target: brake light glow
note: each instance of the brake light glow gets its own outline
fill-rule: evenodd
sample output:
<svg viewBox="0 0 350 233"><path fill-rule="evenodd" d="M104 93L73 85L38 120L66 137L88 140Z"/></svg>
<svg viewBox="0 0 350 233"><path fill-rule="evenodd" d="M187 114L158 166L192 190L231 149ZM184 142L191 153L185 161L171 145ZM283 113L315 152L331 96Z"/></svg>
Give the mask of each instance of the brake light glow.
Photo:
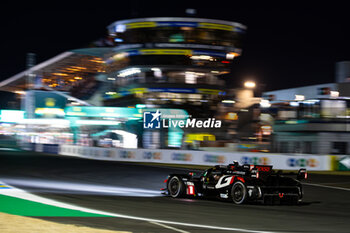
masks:
<svg viewBox="0 0 350 233"><path fill-rule="evenodd" d="M304 177L306 180L308 176L307 172L305 172Z"/></svg>
<svg viewBox="0 0 350 233"><path fill-rule="evenodd" d="M166 179L165 178L164 183L167 183L168 181L168 179Z"/></svg>
<svg viewBox="0 0 350 233"><path fill-rule="evenodd" d="M259 172L256 173L256 178L259 179Z"/></svg>

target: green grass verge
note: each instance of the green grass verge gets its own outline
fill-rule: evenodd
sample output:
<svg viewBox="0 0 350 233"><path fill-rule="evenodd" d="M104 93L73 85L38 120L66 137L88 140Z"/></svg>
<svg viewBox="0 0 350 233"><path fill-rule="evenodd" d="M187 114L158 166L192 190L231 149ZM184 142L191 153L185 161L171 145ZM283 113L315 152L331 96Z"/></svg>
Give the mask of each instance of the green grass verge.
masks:
<svg viewBox="0 0 350 233"><path fill-rule="evenodd" d="M57 217L108 217L108 216L90 213L85 212L77 210L73 210L44 204L37 202L30 201L18 198L8 196L4 195L0 195L0 212L16 215L24 216Z"/></svg>

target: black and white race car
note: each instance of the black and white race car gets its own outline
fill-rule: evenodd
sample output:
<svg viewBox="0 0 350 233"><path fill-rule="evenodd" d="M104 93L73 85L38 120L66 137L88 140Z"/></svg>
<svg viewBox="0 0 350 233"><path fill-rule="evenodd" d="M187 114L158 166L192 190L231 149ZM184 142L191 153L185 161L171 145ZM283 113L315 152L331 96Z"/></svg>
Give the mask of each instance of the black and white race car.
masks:
<svg viewBox="0 0 350 233"><path fill-rule="evenodd" d="M272 166L264 165L239 165L237 161L231 164L227 165L217 165L209 169L198 175L192 172L185 174L170 174L164 182L166 183L165 193L175 198L180 197L218 197L222 199L230 199L236 204L242 204L248 202L255 202L259 201L264 203L271 204L285 203L294 204L301 202L303 195L303 189L300 181L307 178L307 174L306 169L299 169L296 179L284 175L280 172L276 172L272 170Z"/></svg>

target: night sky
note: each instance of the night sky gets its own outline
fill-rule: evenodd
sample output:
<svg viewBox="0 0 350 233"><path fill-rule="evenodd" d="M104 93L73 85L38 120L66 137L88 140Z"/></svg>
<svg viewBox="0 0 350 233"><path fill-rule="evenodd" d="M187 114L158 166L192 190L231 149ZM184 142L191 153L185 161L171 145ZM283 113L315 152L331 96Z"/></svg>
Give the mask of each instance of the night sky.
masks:
<svg viewBox="0 0 350 233"><path fill-rule="evenodd" d="M303 4L281 2L280 4L262 3L268 1L261 1L257 4L246 1L229 1L173 1L114 1L114 5L104 1L86 2L80 5L62 2L30 5L32 3L2 3L0 12L1 24L1 72L0 81L24 70L26 53L33 52L37 54L37 62L41 62L67 50L86 47L93 41L106 35L106 27L111 23L117 20L140 17L185 16L185 8L197 8L197 17L220 19L239 22L247 26L248 30L245 38L242 56L234 60L232 73L227 78L231 87L237 87L242 85L243 80L252 79L265 86L264 90L271 90L330 82L334 80L334 67L336 61L350 60L350 17L348 7L332 1Z"/></svg>

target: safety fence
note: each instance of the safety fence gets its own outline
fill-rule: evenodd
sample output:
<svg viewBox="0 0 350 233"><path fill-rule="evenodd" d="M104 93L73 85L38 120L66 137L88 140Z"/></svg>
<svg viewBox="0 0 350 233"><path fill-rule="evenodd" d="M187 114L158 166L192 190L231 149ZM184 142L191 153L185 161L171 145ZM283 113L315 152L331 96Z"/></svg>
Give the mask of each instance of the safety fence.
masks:
<svg viewBox="0 0 350 233"><path fill-rule="evenodd" d="M113 161L138 162L156 163L177 164L200 165L207 165L228 164L235 160L241 163L268 165L273 165L273 169L290 170L297 170L301 168L307 168L308 170L323 171L337 170L341 167L343 171L345 166L339 166L339 161L350 157L325 155L293 154L256 153L250 152L216 152L189 150L148 149L135 149L113 148L90 147L71 145L45 144L35 144L31 143L22 145L22 149L48 153L79 157L89 159Z"/></svg>
<svg viewBox="0 0 350 233"><path fill-rule="evenodd" d="M225 152L214 152L187 150L145 149L125 149L109 148L87 147L68 145L60 145L59 154L93 159L119 161L134 162L144 162L159 163L178 164L205 165L228 164L235 160L241 163L273 165L275 169L290 170L297 170L301 168L306 168L309 170L332 170L331 160L332 160L331 156L319 155L286 155L266 153L253 153L235 152L231 153Z"/></svg>

